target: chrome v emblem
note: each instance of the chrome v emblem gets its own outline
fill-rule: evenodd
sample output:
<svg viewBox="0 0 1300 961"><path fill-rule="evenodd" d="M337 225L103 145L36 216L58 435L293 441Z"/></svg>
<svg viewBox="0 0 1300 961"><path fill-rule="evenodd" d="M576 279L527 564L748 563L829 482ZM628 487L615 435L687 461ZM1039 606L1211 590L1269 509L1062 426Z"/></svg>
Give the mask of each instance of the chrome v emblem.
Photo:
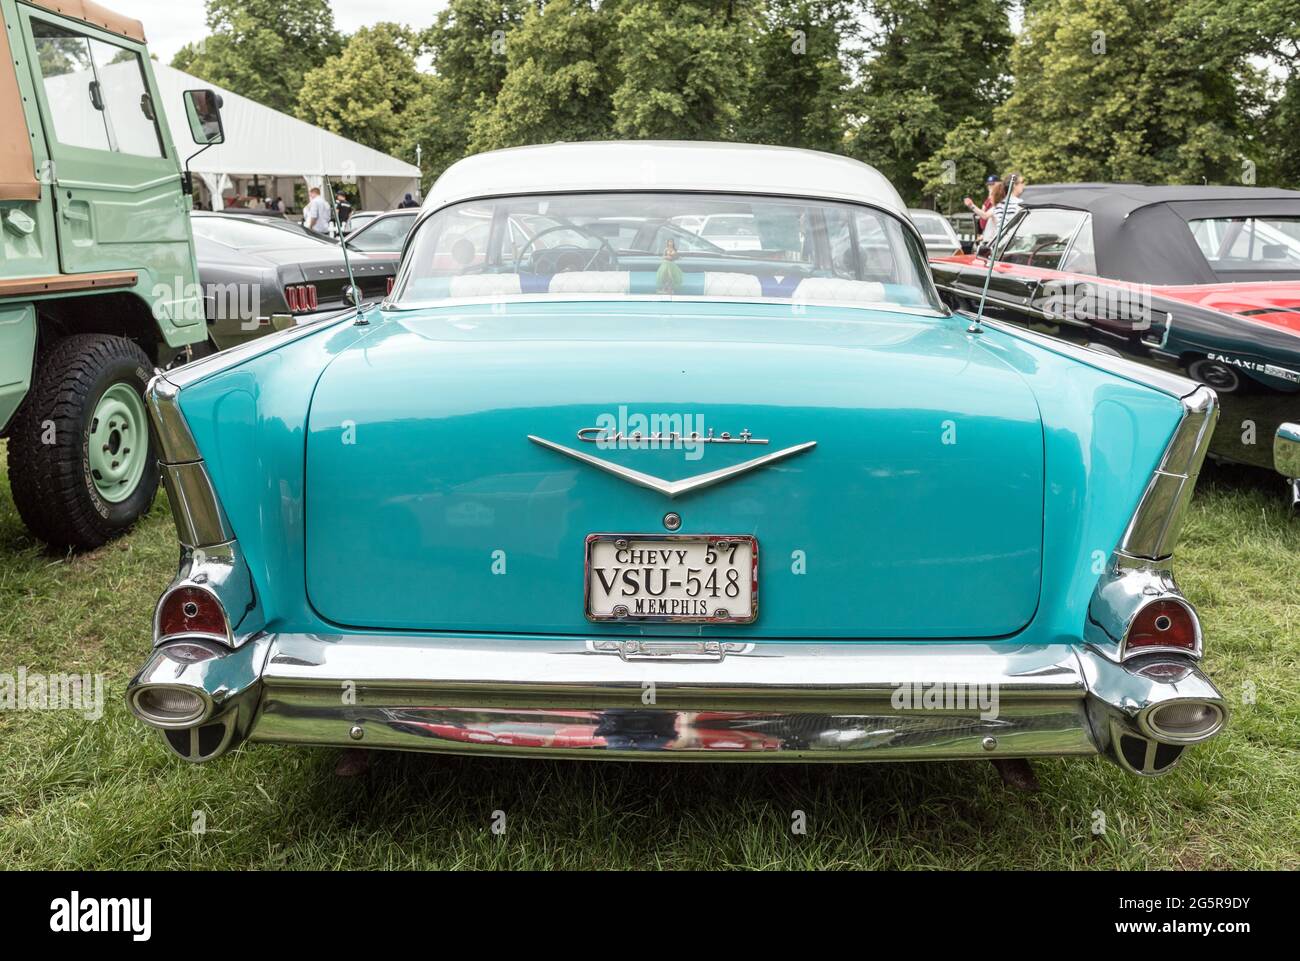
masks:
<svg viewBox="0 0 1300 961"><path fill-rule="evenodd" d="M815 447L817 442L809 442L797 445L714 471L685 478L675 481L670 481L618 465L533 435L528 435L529 440L541 446L571 457L629 482L658 492L671 498L720 483L747 472L786 459Z"/></svg>

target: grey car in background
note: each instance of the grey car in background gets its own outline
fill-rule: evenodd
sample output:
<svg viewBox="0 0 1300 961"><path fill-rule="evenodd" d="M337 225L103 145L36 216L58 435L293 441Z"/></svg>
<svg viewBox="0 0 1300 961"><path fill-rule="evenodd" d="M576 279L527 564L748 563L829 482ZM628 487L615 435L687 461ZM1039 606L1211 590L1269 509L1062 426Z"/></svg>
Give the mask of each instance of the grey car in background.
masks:
<svg viewBox="0 0 1300 961"><path fill-rule="evenodd" d="M418 208L407 208L378 214L370 218L361 226L355 225L357 214L353 216L354 229L346 236L350 250L356 250L371 254L387 252L400 255L406 239L420 212Z"/></svg>
<svg viewBox="0 0 1300 961"><path fill-rule="evenodd" d="M921 234L928 257L944 257L963 253L961 241L948 219L938 212L922 208L909 208L907 213Z"/></svg>
<svg viewBox="0 0 1300 961"><path fill-rule="evenodd" d="M282 219L195 211L191 219L210 342L206 352L228 348L278 329L330 316L351 305L346 296L348 277L342 248L337 242ZM391 287L399 261L397 253L355 250L348 244L352 271L362 301L380 301Z"/></svg>

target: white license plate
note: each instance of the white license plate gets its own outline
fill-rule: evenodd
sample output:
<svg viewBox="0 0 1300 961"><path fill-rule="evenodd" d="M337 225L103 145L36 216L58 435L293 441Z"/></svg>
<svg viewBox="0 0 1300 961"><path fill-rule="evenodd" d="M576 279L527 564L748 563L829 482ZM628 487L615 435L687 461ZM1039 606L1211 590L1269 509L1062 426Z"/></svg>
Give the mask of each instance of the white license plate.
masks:
<svg viewBox="0 0 1300 961"><path fill-rule="evenodd" d="M757 542L752 536L635 535L593 534L587 537L585 603L587 617L594 621L644 621L698 623L750 623L757 617Z"/></svg>

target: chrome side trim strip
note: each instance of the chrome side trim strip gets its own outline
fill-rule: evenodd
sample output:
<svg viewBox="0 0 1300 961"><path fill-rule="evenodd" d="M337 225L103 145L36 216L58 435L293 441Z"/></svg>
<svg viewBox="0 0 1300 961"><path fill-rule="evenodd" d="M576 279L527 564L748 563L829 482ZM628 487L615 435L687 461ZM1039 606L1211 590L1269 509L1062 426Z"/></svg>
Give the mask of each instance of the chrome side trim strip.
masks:
<svg viewBox="0 0 1300 961"><path fill-rule="evenodd" d="M163 373L158 373L149 382L145 393L154 433L159 445L161 474L171 507L179 541L188 548L210 548L232 540L234 535L179 405L180 388Z"/></svg>
<svg viewBox="0 0 1300 961"><path fill-rule="evenodd" d="M718 470L674 481L670 481L640 472L564 446L533 435L528 435L529 440L543 447L568 456L634 484L657 492L671 498L720 483L747 472L799 454L816 446L816 442L808 442L774 452Z"/></svg>
<svg viewBox="0 0 1300 961"><path fill-rule="evenodd" d="M1208 449L1219 414L1217 397L1209 387L1199 386L1182 399L1183 415L1120 542L1118 551L1131 557L1160 561L1172 556L1195 484Z"/></svg>
<svg viewBox="0 0 1300 961"><path fill-rule="evenodd" d="M226 543L234 538L234 533L216 495L204 462L200 461L180 464L160 464L164 485L170 502L180 544L190 548L209 548Z"/></svg>
<svg viewBox="0 0 1300 961"><path fill-rule="evenodd" d="M159 444L162 462L173 464L199 460L200 456L193 437L178 406L179 387L167 379L167 375L159 372L149 382L146 388L145 397Z"/></svg>

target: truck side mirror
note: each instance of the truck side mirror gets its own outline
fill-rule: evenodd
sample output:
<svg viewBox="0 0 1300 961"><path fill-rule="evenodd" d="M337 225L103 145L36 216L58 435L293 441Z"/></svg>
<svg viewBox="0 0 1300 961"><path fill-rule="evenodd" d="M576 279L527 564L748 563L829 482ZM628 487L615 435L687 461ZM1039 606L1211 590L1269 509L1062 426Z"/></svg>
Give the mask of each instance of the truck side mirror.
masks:
<svg viewBox="0 0 1300 961"><path fill-rule="evenodd" d="M197 144L208 146L224 143L224 130L220 110L223 100L216 92L208 89L184 90L184 95L187 117L193 139Z"/></svg>

